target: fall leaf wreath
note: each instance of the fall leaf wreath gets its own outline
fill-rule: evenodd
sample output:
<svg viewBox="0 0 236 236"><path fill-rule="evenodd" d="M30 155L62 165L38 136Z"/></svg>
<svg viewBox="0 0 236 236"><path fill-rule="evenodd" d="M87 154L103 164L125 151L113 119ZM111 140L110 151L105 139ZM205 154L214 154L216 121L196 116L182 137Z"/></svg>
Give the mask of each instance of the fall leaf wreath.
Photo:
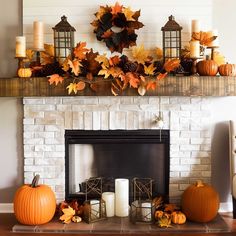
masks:
<svg viewBox="0 0 236 236"><path fill-rule="evenodd" d="M100 6L99 11L95 15L97 19L91 23L94 28L94 32L98 40L104 42L111 52L118 52L122 53L123 49L132 46L136 45L137 34L134 32L144 26L138 19L140 15L140 11L132 11L129 6L127 8L117 3L113 7L105 6Z"/></svg>

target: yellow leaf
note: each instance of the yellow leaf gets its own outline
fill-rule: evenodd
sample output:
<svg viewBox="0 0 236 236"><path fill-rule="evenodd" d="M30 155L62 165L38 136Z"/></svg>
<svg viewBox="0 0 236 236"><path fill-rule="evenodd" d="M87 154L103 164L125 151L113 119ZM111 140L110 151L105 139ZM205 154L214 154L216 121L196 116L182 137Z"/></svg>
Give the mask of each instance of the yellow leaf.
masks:
<svg viewBox="0 0 236 236"><path fill-rule="evenodd" d="M145 64L145 61L148 61L148 58L149 52L146 50L145 49L143 44L139 45L141 46L136 46L132 47L132 55L135 61L136 60L138 63Z"/></svg>
<svg viewBox="0 0 236 236"><path fill-rule="evenodd" d="M156 50L157 60L162 60L163 58L163 50L162 49L157 47Z"/></svg>
<svg viewBox="0 0 236 236"><path fill-rule="evenodd" d="M69 56L63 61L62 66L62 70L67 71L68 71L70 67L68 63L70 59L70 56Z"/></svg>
<svg viewBox="0 0 236 236"><path fill-rule="evenodd" d="M99 11L95 14L98 19L100 20L103 15L107 12L107 8L102 6L100 6Z"/></svg>
<svg viewBox="0 0 236 236"><path fill-rule="evenodd" d="M76 95L77 91L77 83L71 83L67 86L68 92L68 94L71 94L73 91Z"/></svg>
<svg viewBox="0 0 236 236"><path fill-rule="evenodd" d="M59 82L62 83L64 79L64 78L58 75L58 74L54 74L50 76L49 75L49 80L48 80L51 86L54 82L56 86L57 85L58 85Z"/></svg>
<svg viewBox="0 0 236 236"><path fill-rule="evenodd" d="M45 53L52 57L54 57L54 46L49 44L44 44Z"/></svg>
<svg viewBox="0 0 236 236"><path fill-rule="evenodd" d="M224 54L223 56L220 52L216 51L215 51L213 55L213 59L218 65L219 66L223 64L226 64L226 60L224 56Z"/></svg>
<svg viewBox="0 0 236 236"><path fill-rule="evenodd" d="M104 55L98 55L95 59L96 61L100 63L103 67L108 68L109 66L109 61L107 57L106 58L106 53L102 54Z"/></svg>
<svg viewBox="0 0 236 236"><path fill-rule="evenodd" d="M72 61L68 59L68 64L72 70L72 72L76 75L74 76L78 76L81 71L80 68L80 66L82 66L79 61L80 60L75 59Z"/></svg>
<svg viewBox="0 0 236 236"><path fill-rule="evenodd" d="M154 72L156 68L155 68L153 63L148 66L144 65L144 71L146 75L154 75Z"/></svg>
<svg viewBox="0 0 236 236"><path fill-rule="evenodd" d="M124 14L128 22L129 21L135 21L135 18L134 20L133 15L136 13L134 12L129 8L131 7L126 8L124 7L122 11Z"/></svg>
<svg viewBox="0 0 236 236"><path fill-rule="evenodd" d="M35 51L34 53L34 51L30 49L26 49L26 61L32 61L32 60L34 56Z"/></svg>
<svg viewBox="0 0 236 236"><path fill-rule="evenodd" d="M60 217L60 220L67 224L71 222L72 219L75 214L75 210L69 206L68 208L65 208L62 210L64 214Z"/></svg>
<svg viewBox="0 0 236 236"><path fill-rule="evenodd" d="M110 76L114 77L115 78L119 77L123 72L122 71L119 67L112 67L108 68L102 67L104 68L100 70L98 74L99 75L104 75L104 77L105 79L109 77Z"/></svg>

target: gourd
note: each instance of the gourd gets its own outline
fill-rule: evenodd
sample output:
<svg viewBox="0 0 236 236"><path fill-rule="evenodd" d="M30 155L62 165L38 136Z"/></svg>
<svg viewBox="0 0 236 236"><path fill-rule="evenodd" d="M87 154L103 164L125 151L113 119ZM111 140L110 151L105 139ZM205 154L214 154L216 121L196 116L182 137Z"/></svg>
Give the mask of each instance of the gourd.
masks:
<svg viewBox="0 0 236 236"><path fill-rule="evenodd" d="M36 175L33 180L31 185L27 184L20 187L16 192L14 198L14 212L17 219L20 223L28 225L38 225L46 223L50 221L53 217L55 213L56 207L56 199L54 193L49 186L45 185L38 185L39 175Z"/></svg>
<svg viewBox="0 0 236 236"><path fill-rule="evenodd" d="M200 76L215 76L218 72L218 67L217 63L213 60L212 60L206 59L208 60L203 60L198 62L197 65L197 71Z"/></svg>
<svg viewBox="0 0 236 236"><path fill-rule="evenodd" d="M184 213L180 211L174 211L173 213L172 211L171 217L171 221L175 224L184 224L186 221L186 217Z"/></svg>
<svg viewBox="0 0 236 236"><path fill-rule="evenodd" d="M27 78L31 77L32 73L31 69L29 68L20 68L18 71L18 76L21 78Z"/></svg>
<svg viewBox="0 0 236 236"><path fill-rule="evenodd" d="M219 66L219 72L221 76L236 76L236 64L230 64L226 63L228 64L223 64Z"/></svg>
<svg viewBox="0 0 236 236"><path fill-rule="evenodd" d="M218 194L213 187L200 181L197 181L197 183L190 186L185 190L182 196L182 203L181 201L182 208L182 212L186 215L187 219L192 221L205 223L203 222L208 222L214 219L217 214L219 207L219 198Z"/></svg>

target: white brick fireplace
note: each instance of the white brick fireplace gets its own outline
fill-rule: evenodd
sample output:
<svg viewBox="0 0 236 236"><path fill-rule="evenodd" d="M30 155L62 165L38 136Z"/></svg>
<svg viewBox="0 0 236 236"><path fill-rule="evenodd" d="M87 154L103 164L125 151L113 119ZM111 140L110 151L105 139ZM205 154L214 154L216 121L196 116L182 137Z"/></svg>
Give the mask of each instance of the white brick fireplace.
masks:
<svg viewBox="0 0 236 236"><path fill-rule="evenodd" d="M199 179L210 182L211 174L211 113L209 107L210 103L210 99L199 97L132 97L66 97L24 98L24 178L26 183L31 182L33 176L37 173L41 175L41 182L50 185L55 192L58 200L59 201L64 199L64 184L65 180L64 157L64 135L65 129L98 130L104 130L125 129L129 130L136 129L158 129L154 120L159 111L163 111L165 125L164 129L170 129L170 197L178 200L182 192L189 184Z"/></svg>

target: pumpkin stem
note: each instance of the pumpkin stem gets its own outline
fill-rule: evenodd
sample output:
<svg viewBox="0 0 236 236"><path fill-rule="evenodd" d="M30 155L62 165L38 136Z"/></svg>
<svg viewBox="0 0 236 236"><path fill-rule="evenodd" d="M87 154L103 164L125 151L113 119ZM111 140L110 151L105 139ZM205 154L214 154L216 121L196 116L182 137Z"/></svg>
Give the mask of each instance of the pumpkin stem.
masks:
<svg viewBox="0 0 236 236"><path fill-rule="evenodd" d="M40 176L38 173L37 175L35 175L32 181L31 186L33 188L37 187L38 185L39 180Z"/></svg>
<svg viewBox="0 0 236 236"><path fill-rule="evenodd" d="M196 187L203 187L204 185L202 181L203 180L198 180L196 183Z"/></svg>

